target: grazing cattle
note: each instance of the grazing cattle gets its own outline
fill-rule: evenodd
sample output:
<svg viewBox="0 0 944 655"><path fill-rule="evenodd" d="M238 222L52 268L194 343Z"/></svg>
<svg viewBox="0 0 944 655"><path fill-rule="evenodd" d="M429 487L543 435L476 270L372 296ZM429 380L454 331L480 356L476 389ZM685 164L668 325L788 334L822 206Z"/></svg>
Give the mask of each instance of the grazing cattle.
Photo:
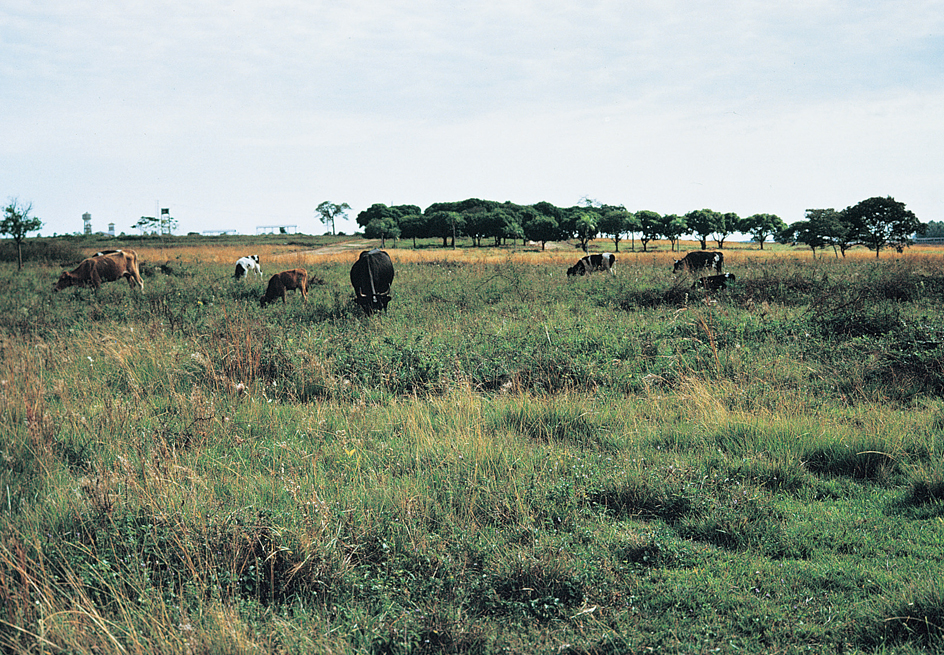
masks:
<svg viewBox="0 0 944 655"><path fill-rule="evenodd" d="M726 289L728 282L735 282L736 276L732 273L723 273L725 274L703 277L699 278L692 286L692 289L701 288L710 291Z"/></svg>
<svg viewBox="0 0 944 655"><path fill-rule="evenodd" d="M238 280L248 275L249 272L255 270L261 279L263 275L258 255L250 255L241 258L237 261L233 278Z"/></svg>
<svg viewBox="0 0 944 655"><path fill-rule="evenodd" d="M300 290L303 299L307 304L308 274L305 269L298 268L281 272L272 276L269 281L265 294L261 299L261 306L264 307L268 304L280 298L286 304L286 291L291 290Z"/></svg>
<svg viewBox="0 0 944 655"><path fill-rule="evenodd" d="M378 309L386 310L388 304L391 299L391 285L395 275L392 262L387 252L377 249L363 251L353 265L350 272L350 278L355 294L355 302L362 307L367 315Z"/></svg>
<svg viewBox="0 0 944 655"><path fill-rule="evenodd" d="M723 267L723 253L718 251L691 251L683 258L674 262L673 273L683 269L688 270L692 272L708 268L714 268L720 275Z"/></svg>
<svg viewBox="0 0 944 655"><path fill-rule="evenodd" d="M97 290L103 282L115 281L123 277L127 279L129 284L133 288L136 284L142 291L144 286L138 268L136 251L131 250L112 250L101 252L82 261L77 268L70 272L63 272L52 289L56 291L73 286L90 286Z"/></svg>
<svg viewBox="0 0 944 655"><path fill-rule="evenodd" d="M612 267L615 262L615 255L611 253L596 254L588 255L579 260L574 266L567 269L567 276L583 275L602 270L612 274Z"/></svg>

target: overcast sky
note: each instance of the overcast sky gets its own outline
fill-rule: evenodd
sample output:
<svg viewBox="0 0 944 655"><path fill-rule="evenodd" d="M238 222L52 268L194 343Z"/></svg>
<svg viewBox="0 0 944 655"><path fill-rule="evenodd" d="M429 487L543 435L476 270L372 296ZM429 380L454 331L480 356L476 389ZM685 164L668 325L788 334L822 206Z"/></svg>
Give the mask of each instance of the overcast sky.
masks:
<svg viewBox="0 0 944 655"><path fill-rule="evenodd" d="M135 221L166 206L179 223L178 232L233 229L252 235L258 226L288 224L307 234L325 231L313 209L324 200L352 205L349 221L337 227L352 232L356 214L374 203L428 205L470 198L573 206L585 197L630 209L682 214L699 207L740 214L775 213L788 223L803 219L805 208L843 208L873 196L894 196L923 221L944 220L944 4L938 0L873 0L869 3L822 0L482 1L390 0L167 3L156 0L0 0L0 198L31 202L45 234L81 232L83 212L91 212L93 229L132 233Z"/></svg>

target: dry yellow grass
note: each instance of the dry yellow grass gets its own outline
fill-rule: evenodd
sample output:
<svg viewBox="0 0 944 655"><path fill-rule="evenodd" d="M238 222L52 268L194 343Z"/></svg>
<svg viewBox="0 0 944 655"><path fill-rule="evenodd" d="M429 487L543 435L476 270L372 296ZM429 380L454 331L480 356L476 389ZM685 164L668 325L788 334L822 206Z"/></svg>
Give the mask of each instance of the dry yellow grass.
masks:
<svg viewBox="0 0 944 655"><path fill-rule="evenodd" d="M173 258L218 264L233 264L248 253L258 254L266 274L277 269L312 266L329 263L353 262L362 250L380 246L379 241L355 239L323 248L301 249L296 245L233 246L206 245L162 248L146 246L136 247L140 260L152 262L163 262ZM495 264L505 262L570 266L582 256L581 251L569 243L553 243L543 251L537 245L508 248L427 248L419 249L386 247L394 262L405 263L436 261L458 261L475 264ZM671 251L669 241L651 241L646 252L630 250L630 243L623 241L618 256L623 262L645 263L659 266L670 265L687 251L699 248L697 242L682 241L681 252ZM768 247L761 251L754 243L725 243L724 253L727 264L749 259L772 259L783 258L813 260L813 252L807 248ZM912 246L901 255L891 249L881 252L881 259L939 257L944 256L944 245ZM846 253L846 260L875 259L875 253L863 248L855 248ZM613 252L612 240L599 239L591 243L590 252ZM816 257L834 258L833 251L818 251Z"/></svg>

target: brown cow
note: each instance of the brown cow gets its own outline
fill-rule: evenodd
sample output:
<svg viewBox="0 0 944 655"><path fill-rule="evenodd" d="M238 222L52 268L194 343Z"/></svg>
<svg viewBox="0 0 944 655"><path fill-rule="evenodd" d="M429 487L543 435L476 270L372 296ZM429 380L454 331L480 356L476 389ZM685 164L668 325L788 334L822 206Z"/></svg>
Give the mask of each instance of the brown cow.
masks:
<svg viewBox="0 0 944 655"><path fill-rule="evenodd" d="M123 277L127 279L130 287L134 288L136 283L143 292L144 285L138 269L137 256L135 250L113 250L97 254L82 261L77 268L70 272L63 272L56 283L53 290L57 291L72 286L90 286L97 290L103 282L115 281Z"/></svg>
<svg viewBox="0 0 944 655"><path fill-rule="evenodd" d="M284 305L286 301L285 295L287 290L300 290L304 301L307 303L308 273L305 269L298 268L296 269L284 271L272 276L269 281L265 294L261 300L261 306L263 307L281 297Z"/></svg>

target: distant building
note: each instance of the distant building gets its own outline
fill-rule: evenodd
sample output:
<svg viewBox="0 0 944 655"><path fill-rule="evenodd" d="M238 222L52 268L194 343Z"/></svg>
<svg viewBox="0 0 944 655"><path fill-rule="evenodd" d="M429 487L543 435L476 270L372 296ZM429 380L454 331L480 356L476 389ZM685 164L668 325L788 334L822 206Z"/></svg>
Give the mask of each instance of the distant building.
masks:
<svg viewBox="0 0 944 655"><path fill-rule="evenodd" d="M113 223L109 223L108 226L108 233L111 237L115 237L115 224Z"/></svg>
<svg viewBox="0 0 944 655"><path fill-rule="evenodd" d="M84 233L87 237L92 234L91 218L92 218L90 213L87 212L82 215L82 217L84 224Z"/></svg>

